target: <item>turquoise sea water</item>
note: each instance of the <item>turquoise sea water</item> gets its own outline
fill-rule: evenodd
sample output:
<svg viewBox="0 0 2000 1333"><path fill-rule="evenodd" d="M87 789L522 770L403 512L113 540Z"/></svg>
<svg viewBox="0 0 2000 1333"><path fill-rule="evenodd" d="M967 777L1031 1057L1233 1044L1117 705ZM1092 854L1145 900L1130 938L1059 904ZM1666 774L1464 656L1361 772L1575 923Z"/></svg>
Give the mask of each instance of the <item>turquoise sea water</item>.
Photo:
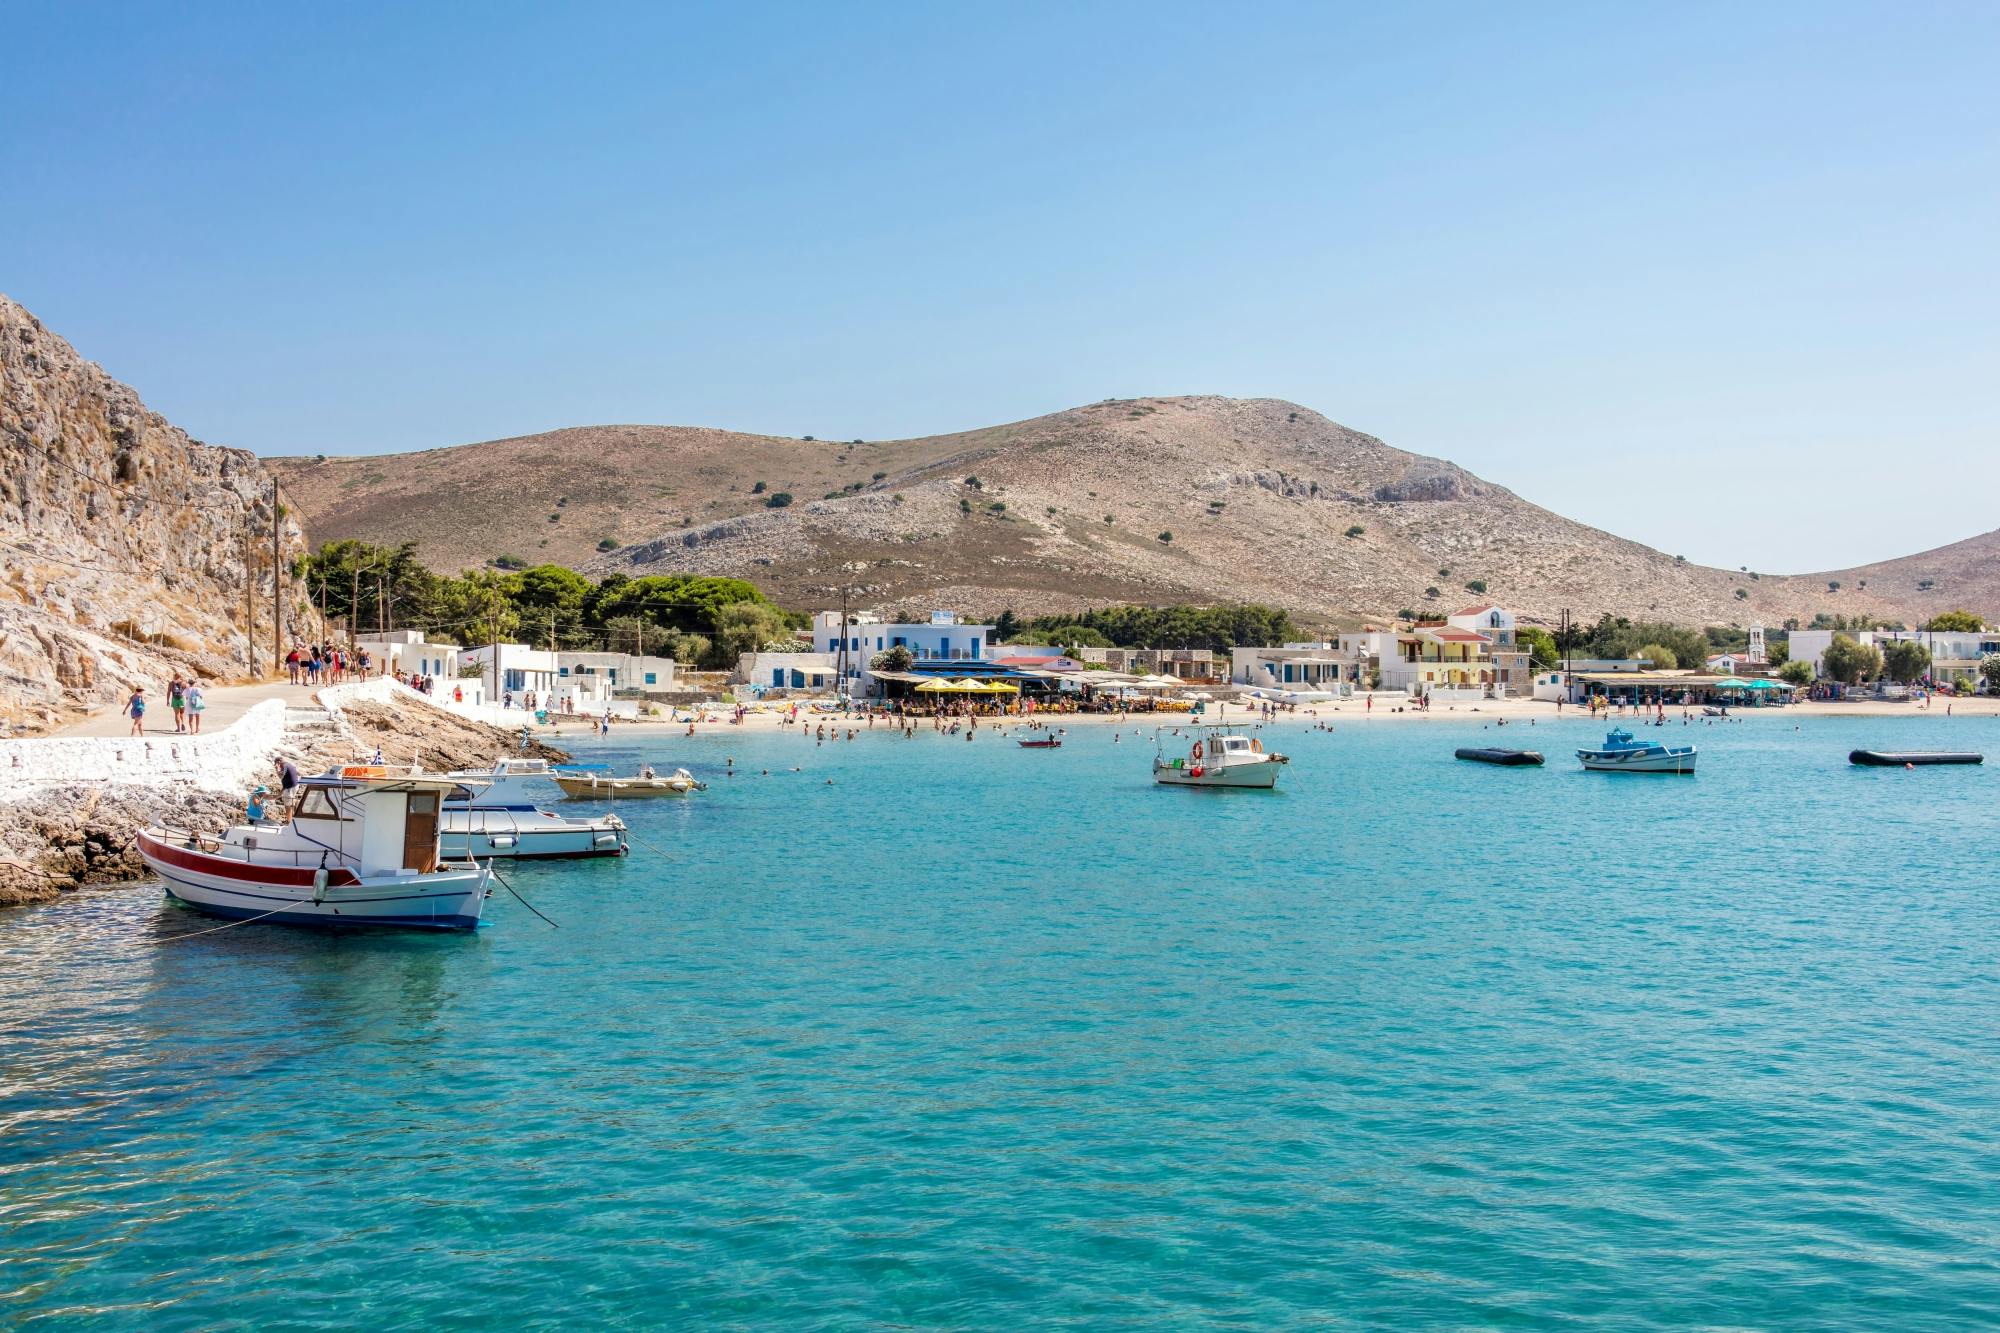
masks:
<svg viewBox="0 0 2000 1333"><path fill-rule="evenodd" d="M884 732L821 748L794 736L627 740L579 756L684 763L712 782L701 797L623 810L648 846L626 861L515 867L512 879L561 929L497 895L477 936L328 936L257 924L172 944L163 937L207 925L139 885L0 916L0 1325L161 1329L283 1326L1088 1326L1373 1324L1963 1328L2000 1321L2000 888L1990 867L2000 769L1852 770L1849 747L2000 749L2000 723L1975 720L1771 718L1687 730L1704 748L1698 777L1586 776L1568 755L1602 725L1354 724L1265 734L1296 760L1276 794L1155 789L1144 738L1079 728L1061 752ZM1551 755L1543 771L1454 763L1464 743L1531 745Z"/></svg>

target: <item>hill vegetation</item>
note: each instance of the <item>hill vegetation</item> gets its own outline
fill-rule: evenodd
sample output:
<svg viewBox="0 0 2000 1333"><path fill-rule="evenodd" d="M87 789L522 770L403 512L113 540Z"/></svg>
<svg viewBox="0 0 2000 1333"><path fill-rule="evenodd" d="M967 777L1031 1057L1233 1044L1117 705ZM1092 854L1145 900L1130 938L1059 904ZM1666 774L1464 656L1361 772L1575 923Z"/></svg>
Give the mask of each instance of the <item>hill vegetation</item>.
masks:
<svg viewBox="0 0 2000 1333"><path fill-rule="evenodd" d="M2000 614L2000 533L1864 569L1791 576L1703 567L1556 515L1446 461L1404 452L1287 401L1187 397L1110 400L1003 426L910 440L830 442L677 427L596 426L396 456L273 460L318 540L347 537L415 548L435 568L555 562L598 575L679 573L747 578L787 605L942 605L989 617L1009 605L1025 616L1073 616L1112 604L1285 606L1303 626L1349 625L1360 619L1449 613L1467 595L1498 601L1546 624L1562 609L1687 625L1805 622L1825 613L1918 622L1953 606Z"/></svg>

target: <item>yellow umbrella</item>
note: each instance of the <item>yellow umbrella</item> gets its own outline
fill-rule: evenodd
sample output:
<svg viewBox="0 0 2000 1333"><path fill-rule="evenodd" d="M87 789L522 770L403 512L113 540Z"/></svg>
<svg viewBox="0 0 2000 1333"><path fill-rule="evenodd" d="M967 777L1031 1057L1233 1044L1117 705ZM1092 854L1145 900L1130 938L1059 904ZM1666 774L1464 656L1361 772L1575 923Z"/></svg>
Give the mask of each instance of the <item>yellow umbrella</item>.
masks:
<svg viewBox="0 0 2000 1333"><path fill-rule="evenodd" d="M937 679L929 679L913 687L916 692L950 692L956 687L948 681Z"/></svg>
<svg viewBox="0 0 2000 1333"><path fill-rule="evenodd" d="M987 687L991 692L1016 694L1020 692L1018 686L1006 682L994 681L988 683Z"/></svg>
<svg viewBox="0 0 2000 1333"><path fill-rule="evenodd" d="M982 684L969 678L963 678L953 683L953 687L961 692L983 692L985 688Z"/></svg>

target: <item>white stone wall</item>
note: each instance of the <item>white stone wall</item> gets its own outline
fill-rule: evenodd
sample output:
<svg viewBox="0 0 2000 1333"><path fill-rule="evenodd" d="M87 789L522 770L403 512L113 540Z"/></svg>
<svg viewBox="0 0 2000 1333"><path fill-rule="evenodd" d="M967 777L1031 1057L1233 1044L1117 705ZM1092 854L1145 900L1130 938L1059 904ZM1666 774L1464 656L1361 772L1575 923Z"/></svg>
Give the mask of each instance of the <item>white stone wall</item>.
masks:
<svg viewBox="0 0 2000 1333"><path fill-rule="evenodd" d="M75 783L197 787L208 790L233 790L270 776L271 754L278 748L284 735L286 704L274 698L255 705L231 726L198 736L178 735L115 738L75 737L0 740L0 802L25 798L50 787Z"/></svg>

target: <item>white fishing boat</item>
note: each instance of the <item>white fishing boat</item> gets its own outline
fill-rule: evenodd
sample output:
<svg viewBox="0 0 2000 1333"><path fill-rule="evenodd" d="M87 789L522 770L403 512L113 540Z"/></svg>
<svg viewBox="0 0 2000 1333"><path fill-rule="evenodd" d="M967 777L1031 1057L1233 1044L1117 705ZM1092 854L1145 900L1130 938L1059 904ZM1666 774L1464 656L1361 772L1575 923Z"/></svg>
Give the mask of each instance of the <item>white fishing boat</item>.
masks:
<svg viewBox="0 0 2000 1333"><path fill-rule="evenodd" d="M549 785L556 775L544 759L512 758L499 760L489 771L461 770L445 775L464 784L444 801L441 847L451 857L535 859L616 856L626 851L625 823L615 815L566 816L539 808L538 797L561 798Z"/></svg>
<svg viewBox="0 0 2000 1333"><path fill-rule="evenodd" d="M478 925L488 891L490 866L444 859L440 850L440 811L447 796L463 783L443 776L393 772L382 766L352 766L302 781L282 822L250 821L213 834L156 826L140 832L137 845L146 865L165 880L169 895L191 907L217 916L326 927L402 927L432 929L471 929Z"/></svg>
<svg viewBox="0 0 2000 1333"><path fill-rule="evenodd" d="M1161 734L1156 730L1156 752L1153 763L1153 777L1157 784L1220 789L1272 789L1288 760L1283 754L1265 752L1261 741L1223 725L1199 728L1186 756L1167 757L1161 745Z"/></svg>
<svg viewBox="0 0 2000 1333"><path fill-rule="evenodd" d="M568 797L610 800L684 795L690 792L706 790L706 784L699 782L684 768L660 776L647 767L634 777L616 777L594 773L577 773L551 772L551 779Z"/></svg>
<svg viewBox="0 0 2000 1333"><path fill-rule="evenodd" d="M1609 732L1603 747L1595 749L1578 749L1576 754L1585 769L1591 771L1646 773L1694 773L1698 748L1692 745L1670 746L1658 741L1636 740L1631 732L1621 727Z"/></svg>

